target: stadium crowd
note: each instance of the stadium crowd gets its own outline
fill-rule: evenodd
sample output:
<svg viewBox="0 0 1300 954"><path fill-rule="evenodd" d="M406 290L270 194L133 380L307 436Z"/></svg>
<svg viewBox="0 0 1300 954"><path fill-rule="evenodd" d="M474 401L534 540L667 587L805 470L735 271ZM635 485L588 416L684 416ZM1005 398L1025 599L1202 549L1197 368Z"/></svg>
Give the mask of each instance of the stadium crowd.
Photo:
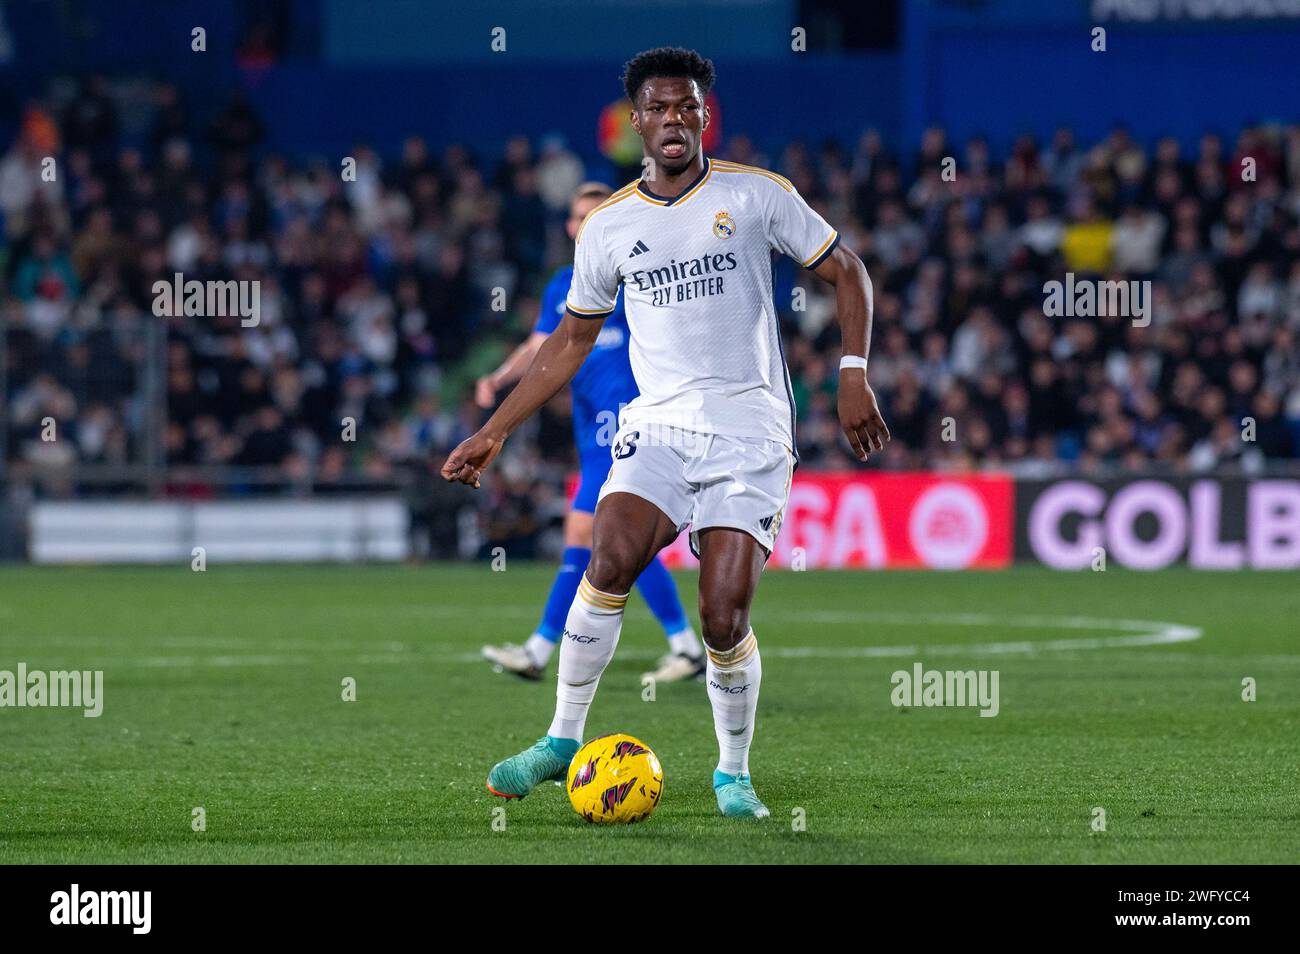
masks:
<svg viewBox="0 0 1300 954"><path fill-rule="evenodd" d="M195 467L251 468L321 492L359 477L383 482L414 474L436 514L442 501L430 468L483 420L472 387L532 326L543 282L572 252L562 226L569 194L590 172L565 142L514 138L497 157L411 135L388 160L368 145L354 147L355 177L339 162L266 153L259 118L240 95L201 126L171 86L156 89L149 141L124 143L115 99L104 80L90 77L65 104L31 107L0 162L8 461L11 478L62 465L164 462L191 494L207 486ZM957 144L932 128L914 154L895 150L872 131L850 144L790 144L770 155L741 135L726 142L724 158L779 170L834 225L867 265L876 290L871 376L895 439L873 468L1009 469L1018 473L1250 470L1300 454L1300 127L1207 134L1190 150L1169 138L1147 147L1119 128L1098 142L1080 143L1063 128L1048 143L1022 136L1003 157L981 138ZM798 444L804 466L828 471L856 466L837 425L834 393L839 351L832 290L787 260L776 263L776 296L798 408ZM511 442L494 479L477 499L482 539L534 539L563 507L563 478L574 460L563 395ZM177 273L191 280L260 280L260 322L245 329L238 316L155 318L153 286ZM1148 322L1123 315L1056 317L1045 314L1045 282L1074 279L1150 282ZM59 441L41 440L48 417L61 428ZM446 525L430 530L435 544L456 534Z"/></svg>

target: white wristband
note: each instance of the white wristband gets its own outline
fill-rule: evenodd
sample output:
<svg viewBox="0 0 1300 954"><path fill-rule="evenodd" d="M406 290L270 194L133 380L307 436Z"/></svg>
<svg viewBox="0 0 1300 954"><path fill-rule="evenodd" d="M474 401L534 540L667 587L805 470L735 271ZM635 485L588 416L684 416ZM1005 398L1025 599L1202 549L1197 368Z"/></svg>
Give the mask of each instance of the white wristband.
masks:
<svg viewBox="0 0 1300 954"><path fill-rule="evenodd" d="M850 368L866 370L868 363L865 357L853 355L846 355L841 358L839 366L840 370Z"/></svg>

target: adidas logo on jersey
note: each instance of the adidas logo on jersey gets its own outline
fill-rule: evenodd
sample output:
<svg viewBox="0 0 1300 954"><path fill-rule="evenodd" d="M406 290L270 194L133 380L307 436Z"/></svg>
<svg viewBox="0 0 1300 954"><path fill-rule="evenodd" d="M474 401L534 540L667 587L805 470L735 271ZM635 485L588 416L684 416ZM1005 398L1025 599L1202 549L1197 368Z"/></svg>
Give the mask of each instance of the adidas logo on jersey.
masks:
<svg viewBox="0 0 1300 954"><path fill-rule="evenodd" d="M634 257L650 250L647 247L643 241L638 240L628 257Z"/></svg>

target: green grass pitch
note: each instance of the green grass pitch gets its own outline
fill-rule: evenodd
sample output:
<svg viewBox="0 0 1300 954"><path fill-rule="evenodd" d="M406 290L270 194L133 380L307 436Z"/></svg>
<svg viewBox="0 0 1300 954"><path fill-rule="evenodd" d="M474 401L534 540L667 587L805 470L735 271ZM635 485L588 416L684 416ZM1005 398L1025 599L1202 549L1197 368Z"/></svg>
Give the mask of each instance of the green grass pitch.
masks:
<svg viewBox="0 0 1300 954"><path fill-rule="evenodd" d="M716 754L708 701L700 683L660 686L653 701L643 701L640 676L665 645L652 618L634 595L616 659L603 678L587 734L628 731L654 747L667 773L664 800L647 823L616 828L587 825L573 813L562 789L548 783L521 802L502 803L482 787L489 766L543 735L552 711L554 679L536 685L495 673L474 657L483 642L523 639L532 628L549 585L552 566L511 564L504 573L485 565L155 568L0 568L0 669L103 669L105 703L98 720L69 709L0 709L0 863L480 862L485 863L819 862L1292 863L1300 859L1300 586L1295 573L1060 573L1023 567L1004 573L771 572L763 581L753 616L765 663L752 773L773 817L761 823L717 817L709 781ZM919 661L930 669L996 669L1000 674L1000 714L982 719L975 709L893 707L890 674ZM695 574L678 573L684 599L694 615ZM1257 702L1241 700L1246 676L1257 680ZM356 702L342 701L343 678L356 678ZM206 811L206 832L191 830L192 809ZM1092 830L1096 807L1105 809L1105 831Z"/></svg>

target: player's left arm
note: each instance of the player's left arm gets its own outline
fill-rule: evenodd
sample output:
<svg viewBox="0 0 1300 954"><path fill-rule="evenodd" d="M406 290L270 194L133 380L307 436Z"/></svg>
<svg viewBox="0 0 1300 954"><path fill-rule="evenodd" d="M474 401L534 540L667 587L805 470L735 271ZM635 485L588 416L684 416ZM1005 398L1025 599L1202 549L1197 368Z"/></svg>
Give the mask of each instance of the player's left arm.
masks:
<svg viewBox="0 0 1300 954"><path fill-rule="evenodd" d="M813 272L836 288L836 317L841 329L844 356L860 358L865 363L869 352L873 304L872 284L866 268L858 256L838 243L831 253L813 268ZM862 461L866 461L870 453L882 451L892 437L879 410L876 397L867 379L865 367L842 367L839 373L838 392L838 412L841 425L856 456Z"/></svg>
<svg viewBox="0 0 1300 954"><path fill-rule="evenodd" d="M867 380L865 366L869 347L872 319L872 285L866 269L859 257L840 243L840 234L809 206L787 180L771 175L759 183L760 195L767 209L767 231L770 245L814 272L836 288L836 317L842 332L844 359L839 375L838 410L841 425L856 456L864 462L872 452L882 451L891 438L879 410L875 395ZM843 367L844 362L858 367Z"/></svg>
<svg viewBox="0 0 1300 954"><path fill-rule="evenodd" d="M515 348L502 364L491 373L480 377L476 382L475 395L476 402L481 408L490 409L495 402L497 392L506 386L519 380L523 375L547 338L549 333L534 330L527 339Z"/></svg>

